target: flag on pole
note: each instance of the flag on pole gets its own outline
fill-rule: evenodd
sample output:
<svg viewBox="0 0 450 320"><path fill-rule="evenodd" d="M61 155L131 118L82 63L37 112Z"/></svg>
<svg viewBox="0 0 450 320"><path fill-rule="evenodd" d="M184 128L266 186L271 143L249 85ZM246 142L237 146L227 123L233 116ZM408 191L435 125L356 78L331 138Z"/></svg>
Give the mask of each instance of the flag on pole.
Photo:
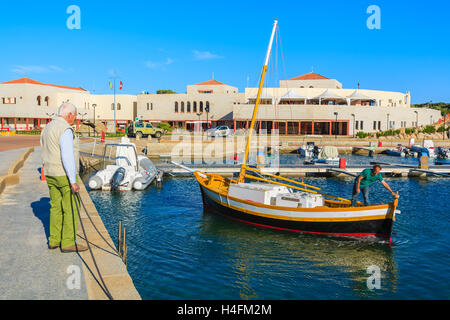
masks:
<svg viewBox="0 0 450 320"><path fill-rule="evenodd" d="M109 85L111 90L113 89L113 85L112 85L111 81L109 81Z"/></svg>
<svg viewBox="0 0 450 320"><path fill-rule="evenodd" d="M122 90L123 84L123 83L121 80L120 83L119 90Z"/></svg>

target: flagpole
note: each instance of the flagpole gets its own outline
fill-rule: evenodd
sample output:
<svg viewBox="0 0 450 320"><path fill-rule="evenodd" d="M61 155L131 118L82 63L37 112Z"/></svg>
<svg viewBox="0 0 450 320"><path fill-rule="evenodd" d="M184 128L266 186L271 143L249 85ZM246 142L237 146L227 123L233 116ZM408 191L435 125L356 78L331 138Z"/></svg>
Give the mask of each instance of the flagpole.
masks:
<svg viewBox="0 0 450 320"><path fill-rule="evenodd" d="M113 86L114 94L114 130L113 132L115 135L116 131L116 77L114 77L114 88Z"/></svg>

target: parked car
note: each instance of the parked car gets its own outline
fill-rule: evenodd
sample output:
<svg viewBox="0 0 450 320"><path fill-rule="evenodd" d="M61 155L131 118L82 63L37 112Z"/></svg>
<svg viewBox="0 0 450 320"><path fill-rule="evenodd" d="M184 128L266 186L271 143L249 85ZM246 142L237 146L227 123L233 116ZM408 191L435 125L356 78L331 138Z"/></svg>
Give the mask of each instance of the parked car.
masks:
<svg viewBox="0 0 450 320"><path fill-rule="evenodd" d="M233 130L231 129L227 126L220 126L218 127L209 129L207 132L207 136L214 137L225 137L230 136L233 134Z"/></svg>
<svg viewBox="0 0 450 320"><path fill-rule="evenodd" d="M139 138L151 136L157 138L159 138L166 133L165 130L154 126L149 122L141 121L134 121L129 124L128 131L127 133L129 137L139 137Z"/></svg>

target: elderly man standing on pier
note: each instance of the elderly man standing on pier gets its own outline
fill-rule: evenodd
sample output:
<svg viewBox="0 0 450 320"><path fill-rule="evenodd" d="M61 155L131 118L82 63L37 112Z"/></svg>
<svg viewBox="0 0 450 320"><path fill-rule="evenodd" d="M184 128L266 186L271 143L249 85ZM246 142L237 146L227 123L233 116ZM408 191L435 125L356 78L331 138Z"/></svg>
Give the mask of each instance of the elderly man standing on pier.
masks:
<svg viewBox="0 0 450 320"><path fill-rule="evenodd" d="M42 132L41 137L42 155L45 175L49 189L51 209L50 210L50 235L48 241L48 245L49 249L55 249L60 247L62 252L79 252L87 250L87 247L76 243L76 230L79 218L75 201L77 201L71 192L77 193L80 188L77 183L78 164L79 160L78 145L72 126L76 120L77 110L73 104L69 103L64 103L59 107L58 116L47 125Z"/></svg>
<svg viewBox="0 0 450 320"><path fill-rule="evenodd" d="M364 200L364 205L366 206L370 205L369 200L369 186L375 182L380 181L387 190L390 191L394 198L398 196L391 190L389 185L384 181L380 173L381 169L381 165L374 165L372 169L366 169L362 171L360 175L356 179L353 187L352 200L352 206L356 206L356 201L358 194L362 192Z"/></svg>

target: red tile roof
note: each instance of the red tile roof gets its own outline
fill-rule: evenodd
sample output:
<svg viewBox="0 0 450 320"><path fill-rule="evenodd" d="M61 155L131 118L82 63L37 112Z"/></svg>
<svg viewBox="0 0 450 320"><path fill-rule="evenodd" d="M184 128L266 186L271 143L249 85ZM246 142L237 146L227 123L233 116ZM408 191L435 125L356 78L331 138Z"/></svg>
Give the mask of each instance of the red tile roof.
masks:
<svg viewBox="0 0 450 320"><path fill-rule="evenodd" d="M49 86L56 87L65 89L78 90L82 91L86 91L85 89L81 88L71 87L59 85L48 84L33 80L29 78L22 78L14 80L13 80L1 83L4 84L31 84Z"/></svg>
<svg viewBox="0 0 450 320"><path fill-rule="evenodd" d="M295 77L288 80L317 80L330 79L328 78L315 73L311 72L311 73L306 74L296 77Z"/></svg>
<svg viewBox="0 0 450 320"><path fill-rule="evenodd" d="M225 84L215 80L210 80L196 84L194 85L227 85Z"/></svg>

